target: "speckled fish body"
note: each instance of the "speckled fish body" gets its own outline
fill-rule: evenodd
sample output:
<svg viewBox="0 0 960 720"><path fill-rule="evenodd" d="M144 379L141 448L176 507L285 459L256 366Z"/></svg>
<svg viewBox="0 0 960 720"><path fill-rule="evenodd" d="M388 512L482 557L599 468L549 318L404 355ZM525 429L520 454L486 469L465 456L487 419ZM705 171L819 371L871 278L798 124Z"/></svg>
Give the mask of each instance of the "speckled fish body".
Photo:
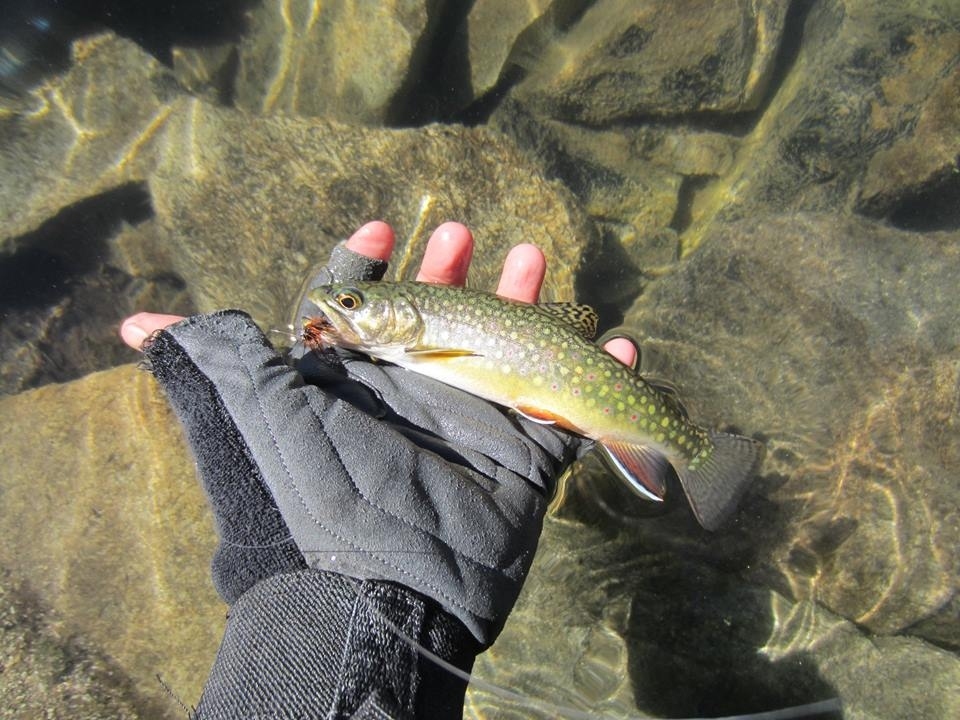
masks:
<svg viewBox="0 0 960 720"><path fill-rule="evenodd" d="M612 357L590 339L595 328L595 315L588 307L565 304L530 305L471 290L423 283L392 283L380 282L320 287L309 296L321 314L306 320L304 336L308 344L343 346L417 372L510 408L541 422L555 422L558 426L598 441L621 474L641 493L656 500L664 496L666 463L673 465L697 517L705 527L715 528L731 513L745 485L756 470L762 455L762 445L748 438L707 431L689 420L676 400Z"/></svg>

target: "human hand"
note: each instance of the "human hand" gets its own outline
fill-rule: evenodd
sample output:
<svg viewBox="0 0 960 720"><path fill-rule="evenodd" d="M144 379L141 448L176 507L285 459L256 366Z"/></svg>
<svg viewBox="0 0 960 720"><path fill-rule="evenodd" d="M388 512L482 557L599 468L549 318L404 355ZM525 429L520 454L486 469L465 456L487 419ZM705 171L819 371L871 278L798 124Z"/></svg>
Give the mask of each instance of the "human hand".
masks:
<svg viewBox="0 0 960 720"><path fill-rule="evenodd" d="M428 242L422 264L416 279L422 281L461 286L465 284L473 250L473 239L469 230L459 223L449 222L438 227ZM546 261L541 251L533 245L521 244L512 249L505 260L497 291L501 296L524 302L537 302L546 270ZM394 245L394 233L390 226L379 220L364 225L347 240L346 247L356 253L374 259L389 261ZM121 337L131 348L139 350L144 341L155 332L182 320L184 316L143 312L125 319L120 328ZM605 349L625 364L632 365L636 359L636 347L624 338L616 338L605 344Z"/></svg>
<svg viewBox="0 0 960 720"><path fill-rule="evenodd" d="M310 387L276 355L260 331L242 313L226 312L179 321L175 316L140 314L125 321L121 332L126 343L138 348L147 337L146 355L183 422L217 521L221 543L213 568L218 591L231 603L262 578L308 566L361 579L393 580L429 596L462 621L482 644L492 642L515 600L534 554L544 512L557 475L584 445L584 440L516 417L474 397L398 368L347 357L340 369L347 379ZM472 237L464 226L448 222L431 237L418 280L463 285L472 252ZM501 295L526 302L536 301L545 272L544 256L534 246L520 245L508 255L498 289ZM345 247L383 261L393 250L393 232L383 223L370 223L354 234ZM374 416L358 409L342 384L372 390L383 411ZM608 347L625 362L632 362L635 352L631 342L617 339Z"/></svg>

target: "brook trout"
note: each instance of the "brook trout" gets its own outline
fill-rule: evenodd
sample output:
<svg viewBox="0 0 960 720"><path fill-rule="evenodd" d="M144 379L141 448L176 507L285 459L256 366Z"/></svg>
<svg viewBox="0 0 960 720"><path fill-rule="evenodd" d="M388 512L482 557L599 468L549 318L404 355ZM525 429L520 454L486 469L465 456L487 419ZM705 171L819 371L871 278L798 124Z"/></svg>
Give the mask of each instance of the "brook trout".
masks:
<svg viewBox="0 0 960 720"><path fill-rule="evenodd" d="M351 349L435 379L514 410L535 421L552 424L597 441L629 484L648 499L663 500L668 462L674 468L697 519L707 529L716 529L733 511L746 486L762 462L764 445L750 438L707 430L691 422L673 394L629 369L593 342L598 317L590 307L571 303L525 304L474 290L416 282L375 282L324 286L312 290L308 297L320 314L304 319L303 338L309 348L336 346Z"/></svg>

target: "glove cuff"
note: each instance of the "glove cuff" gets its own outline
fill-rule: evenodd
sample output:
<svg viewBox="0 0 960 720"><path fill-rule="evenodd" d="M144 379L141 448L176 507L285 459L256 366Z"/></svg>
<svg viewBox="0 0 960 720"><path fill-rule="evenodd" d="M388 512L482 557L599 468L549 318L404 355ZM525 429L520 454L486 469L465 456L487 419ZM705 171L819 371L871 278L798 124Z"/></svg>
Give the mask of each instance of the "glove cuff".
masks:
<svg viewBox="0 0 960 720"><path fill-rule="evenodd" d="M432 601L415 592L393 584L376 581L357 582L334 573L308 570L274 576L255 585L232 608L225 635L198 708L197 717L322 717L461 718L466 682L424 657L398 632L468 673L480 648L465 627Z"/></svg>

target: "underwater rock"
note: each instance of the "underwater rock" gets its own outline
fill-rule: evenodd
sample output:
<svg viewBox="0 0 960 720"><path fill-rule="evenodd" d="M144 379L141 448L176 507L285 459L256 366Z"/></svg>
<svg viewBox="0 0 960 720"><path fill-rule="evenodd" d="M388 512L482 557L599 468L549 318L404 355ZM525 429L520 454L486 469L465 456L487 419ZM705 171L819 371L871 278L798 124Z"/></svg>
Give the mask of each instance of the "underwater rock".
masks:
<svg viewBox="0 0 960 720"><path fill-rule="evenodd" d="M689 227L681 228L686 252L696 246L718 215L727 220L773 211L856 211L880 218L893 218L907 201L922 215L925 196L939 200L949 221L895 222L906 229L948 229L957 227L957 159L960 149L957 127L957 57L960 52L960 33L946 9L932 3L887 3L880 0L837 0L812 4L798 33L797 51L788 72L760 116L746 130L733 167L723 178L704 187L694 198Z"/></svg>
<svg viewBox="0 0 960 720"><path fill-rule="evenodd" d="M151 375L128 365L65 384L56 384L0 399L0 454L4 459L0 480L4 499L0 509L0 563L16 581L28 583L30 592L57 617L61 636L78 637L111 660L117 681L131 688L144 717L181 717L181 709L155 679L158 673L172 690L187 701L195 703L219 643L227 608L214 592L208 569L214 546L213 523L177 422Z"/></svg>
<svg viewBox="0 0 960 720"><path fill-rule="evenodd" d="M646 161L638 151L632 136L622 132L593 130L535 117L520 102L507 98L491 117L489 124L514 139L541 166L546 177L559 180L575 194L587 213L602 231L612 234L638 267L647 268L676 260L677 243L673 242L667 248L657 242L677 211L677 200L682 179L680 175L662 166Z"/></svg>
<svg viewBox="0 0 960 720"><path fill-rule="evenodd" d="M858 203L864 213L883 216L899 209L903 201L929 192L934 188L951 183L956 187L960 166L960 75L956 59L960 54L960 31L950 36L935 39L916 32L902 41L911 44L898 74L884 78L881 84L883 95L874 105L875 126L897 127L897 135L893 143L873 155L866 169ZM954 203L960 199L960 193L954 192ZM954 208L954 227L959 222Z"/></svg>
<svg viewBox="0 0 960 720"><path fill-rule="evenodd" d="M6 570L0 570L0 690L0 701L5 717L18 718L53 717L92 720L136 720L142 707L131 688L124 687L122 673L117 673L108 660L99 656L78 638L69 635L70 630L43 609L22 582L14 582Z"/></svg>
<svg viewBox="0 0 960 720"><path fill-rule="evenodd" d="M167 238L157 238L160 230L156 223L142 220L150 211L145 189L138 186L126 186L80 202L64 210L35 231L16 239L17 250L11 256L0 256L0 312L4 318L0 328L0 396L52 382L64 382L98 370L130 362L129 350L117 341L117 330L123 318L143 308L161 308L170 313L190 314L194 307L181 279L170 272Z"/></svg>
<svg viewBox="0 0 960 720"><path fill-rule="evenodd" d="M471 227L476 243L470 281L475 288L494 289L507 250L521 242L536 243L550 262L543 298L573 298L573 280L583 247L594 232L570 193L558 183L547 181L508 138L484 128L431 126L415 130L385 130L343 125L315 118L255 117L193 101L168 119L162 158L148 184L158 220L177 244L171 270L184 280L201 311L242 306L265 328L284 328L297 290L312 266L326 259L333 244L370 219L381 218L393 224L398 238L390 276L413 278L430 232L445 220L456 219Z"/></svg>
<svg viewBox="0 0 960 720"><path fill-rule="evenodd" d="M239 46L239 63L235 89L236 107L257 114L277 113L301 116L319 116L355 124L379 124L390 120L394 106L409 80L418 76L436 24L436 16L441 3L436 0L397 0L387 3L323 3L270 0L255 8L250 15L250 25Z"/></svg>
<svg viewBox="0 0 960 720"><path fill-rule="evenodd" d="M923 633L921 622L936 628L930 640L960 646L960 625L935 621L955 612L960 562L960 489L954 481L960 466L957 394L960 383L960 307L944 291L960 273L960 236L956 233L909 233L867 220L797 213L715 225L705 242L673 273L652 283L627 315L627 326L637 329L644 349L645 370L676 382L693 415L711 425L732 425L768 439L764 478L739 515L738 532L749 534L763 553L752 565L785 581L784 590L799 599L814 599L834 612L877 634Z"/></svg>
<svg viewBox="0 0 960 720"><path fill-rule="evenodd" d="M11 221L2 228L8 235L6 249L14 255L32 245L30 232L87 207L91 197L130 191L155 215L150 247L166 246L150 270L117 277L126 287L149 275L173 283L162 301L181 289L188 301L157 309L242 307L250 312L264 328L282 330L300 286L310 269L327 257L332 246L369 219L383 218L395 226L398 241L391 272L412 277L432 228L452 218L469 224L477 243L470 281L475 287L494 289L506 251L520 242L538 243L552 264L544 289L544 299L570 299L583 245L591 241L594 230L572 196L561 184L546 180L510 139L488 129L436 126L414 130L386 130L343 125L316 118L256 117L185 96L165 70L127 41L103 35L75 45L76 65L62 78L52 81L40 94L50 103L41 117L12 115L0 118L0 127L23 137L10 146L9 164L0 170L16 177L18 161L34 174L24 201L9 182L0 184L0 206L8 205ZM152 114L117 105L131 85L145 84L143 104ZM69 234L53 234L44 246L55 256L70 257L70 250L55 243L80 243ZM99 129L86 140L76 141L74 116ZM43 326L59 306L45 306L35 322ZM109 256L115 239L106 231L99 238ZM98 365L81 364L83 371L115 364L111 356ZM11 360L9 375L21 375L24 366ZM63 135L61 144L44 145L45 136Z"/></svg>
<svg viewBox="0 0 960 720"><path fill-rule="evenodd" d="M537 700L611 718L636 718L638 710L653 717L713 717L765 711L840 697L846 717L908 717L934 720L960 712L960 662L953 654L913 637L875 637L810 600L793 600L757 581L749 568L758 547L748 538L738 541L726 533L708 535L692 522L686 528L675 513L660 518L624 519L608 506L592 508L605 517L601 523L567 522L556 516L547 518L535 562L516 606L495 646L476 660L474 677L520 694L526 700L502 699L477 682L468 690L467 715L534 718L561 717L561 713ZM573 500L580 514L597 499L584 493ZM560 515L571 509L561 503Z"/></svg>
<svg viewBox="0 0 960 720"><path fill-rule="evenodd" d="M710 112L733 113L756 108L769 81L789 4L777 2L739 3L716 3L705 0L682 3L635 2L626 4L613 0L601 0L590 6L565 33L549 44L528 75L515 89L515 96L545 117L592 125L608 125L615 122Z"/></svg>
<svg viewBox="0 0 960 720"><path fill-rule="evenodd" d="M442 64L442 72L452 95L445 100L455 110L462 108L494 89L498 83L513 73L515 80L533 64L549 43L590 5L589 0L531 0L521 3L510 0L476 0L455 32Z"/></svg>
<svg viewBox="0 0 960 720"><path fill-rule="evenodd" d="M182 94L171 72L131 42L105 34L75 41L72 47L72 69L32 91L28 105L0 110L0 216L4 219L0 234L0 248L9 253L12 238L28 233L63 209L80 201L126 184L142 181L150 172L154 158L151 151L159 130L172 110L171 101Z"/></svg>

